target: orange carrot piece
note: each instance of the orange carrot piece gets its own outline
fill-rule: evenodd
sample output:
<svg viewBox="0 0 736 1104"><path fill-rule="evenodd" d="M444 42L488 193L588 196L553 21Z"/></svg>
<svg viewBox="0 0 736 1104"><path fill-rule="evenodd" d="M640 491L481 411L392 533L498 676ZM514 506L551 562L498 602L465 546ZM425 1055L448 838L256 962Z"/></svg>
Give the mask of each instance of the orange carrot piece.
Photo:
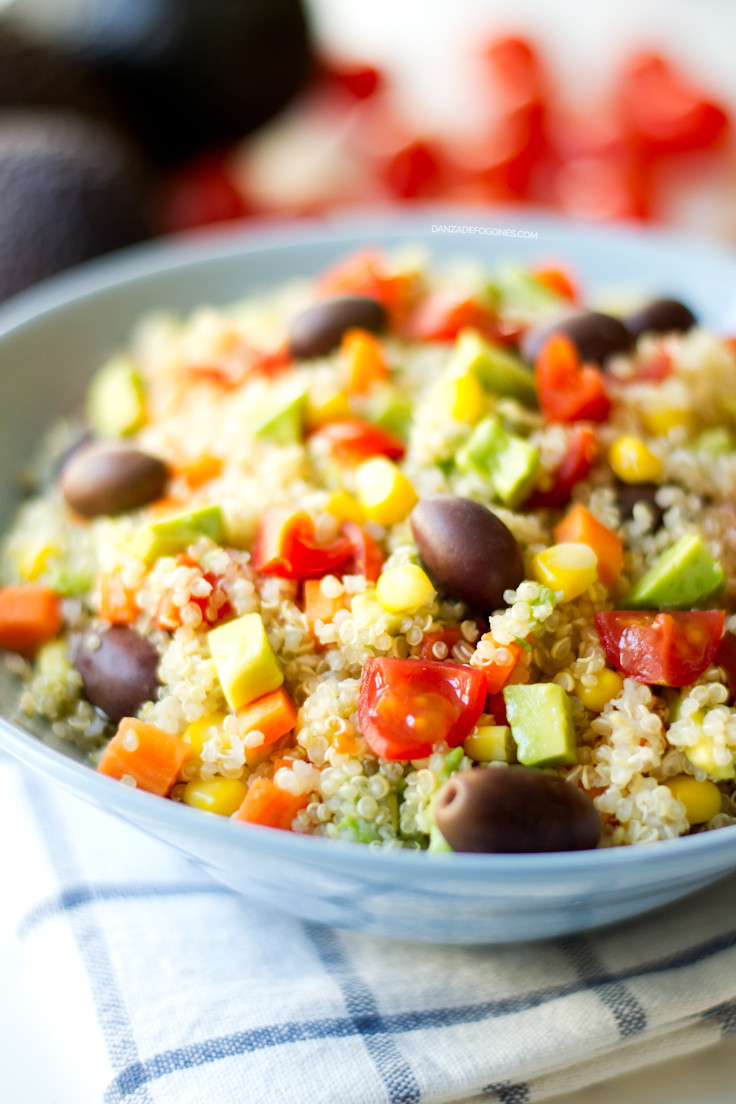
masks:
<svg viewBox="0 0 736 1104"><path fill-rule="evenodd" d="M170 734L155 726L130 717L122 718L117 731L106 748L97 768L99 772L119 780L126 776L133 778L138 788L162 796L168 796L177 780L180 770L191 754L191 746L179 737Z"/></svg>
<svg viewBox="0 0 736 1104"><path fill-rule="evenodd" d="M59 596L49 588L35 585L20 585L0 588L0 647L31 657L40 646L57 636L62 626L61 601Z"/></svg>
<svg viewBox="0 0 736 1104"><path fill-rule="evenodd" d="M500 693L507 682L518 661L521 651L521 646L513 641L507 644L501 645L496 642L490 634L485 634L482 639L489 640L495 644L496 652L490 662L479 664L479 668L484 672L488 685L488 693L493 694Z"/></svg>
<svg viewBox="0 0 736 1104"><path fill-rule="evenodd" d="M182 475L191 489L197 489L207 482L220 475L223 467L223 462L221 458L206 454L196 459L176 467L176 473Z"/></svg>
<svg viewBox="0 0 736 1104"><path fill-rule="evenodd" d="M336 613L341 609L347 609L347 597L343 591L339 596L331 598L325 595L321 588L321 579L309 579L304 581L303 587L304 599L304 611L310 633L316 641L315 625L318 620L326 624L331 623Z"/></svg>
<svg viewBox="0 0 736 1104"><path fill-rule="evenodd" d="M376 385L385 381L389 376L388 368L381 344L378 338L371 333L360 329L351 329L344 334L341 344L341 360L346 386L349 391L358 394L368 394Z"/></svg>
<svg viewBox="0 0 736 1104"><path fill-rule="evenodd" d="M251 785L234 819L290 831L294 818L301 809L305 808L309 801L308 795L295 795L278 787L273 780L265 778L257 778Z"/></svg>
<svg viewBox="0 0 736 1104"><path fill-rule="evenodd" d="M598 576L605 586L609 586L614 582L620 573L623 561L623 544L618 535L598 521L584 506L579 504L574 506L555 528L554 533L556 541L561 542L570 541L584 543L594 550L598 559Z"/></svg>
<svg viewBox="0 0 736 1104"><path fill-rule="evenodd" d="M98 576L97 585L100 617L112 624L125 625L134 622L140 612L136 604L134 594L125 588L118 573L103 573Z"/></svg>
<svg viewBox="0 0 736 1104"><path fill-rule="evenodd" d="M263 740L258 746L263 747L274 743L296 726L297 710L291 698L282 685L275 690L261 696L242 708L238 712L239 728L241 732L257 730L263 734Z"/></svg>

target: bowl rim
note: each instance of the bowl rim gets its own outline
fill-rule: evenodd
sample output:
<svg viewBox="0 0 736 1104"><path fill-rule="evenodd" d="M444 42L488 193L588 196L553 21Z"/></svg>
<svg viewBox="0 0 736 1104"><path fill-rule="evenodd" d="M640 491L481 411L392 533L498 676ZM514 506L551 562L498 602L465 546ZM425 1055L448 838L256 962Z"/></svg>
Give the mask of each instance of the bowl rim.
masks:
<svg viewBox="0 0 736 1104"><path fill-rule="evenodd" d="M356 236L378 235L399 240L427 234L430 224L455 219L503 220L518 229L533 228L606 239L620 247L678 248L733 265L736 276L736 253L724 245L691 234L627 223L591 224L528 208L417 205L408 213L369 208L334 213L319 219L248 223L235 230L232 225L174 235L137 245L77 266L49 278L0 304L0 340L46 315L137 280L230 257L323 244L355 243ZM312 861L318 865L341 865L369 871L435 872L441 863L444 873L554 877L560 873L584 876L653 862L670 867L687 857L695 861L698 855L719 856L736 849L736 825L658 841L654 846L636 845L615 846L579 851L532 853L432 853L411 849L370 846L243 823L234 828L226 817L209 814L120 784L55 748L0 714L0 746L20 761L61 782L76 795L138 826L143 822L184 829L190 835L197 823L204 834L225 844Z"/></svg>

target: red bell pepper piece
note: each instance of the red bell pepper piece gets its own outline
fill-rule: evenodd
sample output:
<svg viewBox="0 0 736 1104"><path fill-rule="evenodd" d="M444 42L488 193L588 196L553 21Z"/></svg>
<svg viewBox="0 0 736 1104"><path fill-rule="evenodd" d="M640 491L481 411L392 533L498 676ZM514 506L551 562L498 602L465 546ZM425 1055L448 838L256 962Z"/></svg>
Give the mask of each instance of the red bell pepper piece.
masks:
<svg viewBox="0 0 736 1104"><path fill-rule="evenodd" d="M315 431L311 438L327 442L331 454L338 462L348 464L357 464L371 457L381 455L393 460L400 459L404 456L405 446L401 440L382 428L356 418L327 423Z"/></svg>
<svg viewBox="0 0 736 1104"><path fill-rule="evenodd" d="M471 297L464 297L452 291L439 291L426 296L406 322L406 336L413 340L432 342L453 342L464 328L472 328L491 340L505 342L508 338L501 328L495 313L492 309Z"/></svg>
<svg viewBox="0 0 736 1104"><path fill-rule="evenodd" d="M307 513L293 513L289 510L278 508L264 515L259 525L251 557L254 568L261 573L292 579L320 578L344 566L353 557L353 546L347 537L341 537L329 545L319 545L315 539L314 523Z"/></svg>
<svg viewBox="0 0 736 1104"><path fill-rule="evenodd" d="M384 560L380 547L376 542L360 525L352 521L345 521L342 527L342 532L350 542L353 554L352 563L343 570L345 574L363 575L368 582L376 582L380 576Z"/></svg>
<svg viewBox="0 0 736 1104"><path fill-rule="evenodd" d="M588 476L596 459L598 448L595 433L589 426L578 426L571 431L566 452L559 466L552 475L550 487L534 489L524 505L528 509L549 509L562 507L569 502L573 488L580 481Z"/></svg>
<svg viewBox="0 0 736 1104"><path fill-rule="evenodd" d="M602 374L598 369L590 365L581 365L575 348L571 341L562 335L553 335L545 342L535 364L535 379L539 403L546 420L550 422L569 423L582 420L601 422L607 418L611 404L606 392Z"/></svg>

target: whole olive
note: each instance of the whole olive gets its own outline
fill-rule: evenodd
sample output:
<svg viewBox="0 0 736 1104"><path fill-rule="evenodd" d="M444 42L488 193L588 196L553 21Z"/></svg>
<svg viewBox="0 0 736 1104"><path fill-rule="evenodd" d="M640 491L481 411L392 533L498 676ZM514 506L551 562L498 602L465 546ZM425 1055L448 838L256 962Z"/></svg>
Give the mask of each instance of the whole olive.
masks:
<svg viewBox="0 0 736 1104"><path fill-rule="evenodd" d="M456 772L442 786L435 799L434 810L437 826L452 850L464 852L498 852L515 853L578 850L595 848L600 840L601 819L591 800L581 790L557 776L529 767L512 766L508 767L482 767Z"/></svg>
<svg viewBox="0 0 736 1104"><path fill-rule="evenodd" d="M143 506L161 496L168 477L168 469L162 460L129 445L111 442L94 444L75 451L64 466L61 475L61 488L67 503L77 512L86 517L118 514Z"/></svg>
<svg viewBox="0 0 736 1104"><path fill-rule="evenodd" d="M345 332L354 327L376 333L384 331L389 323L385 307L378 301L366 296L353 295L329 298L313 304L294 319L289 332L289 351L294 358L305 359L326 355L338 347Z"/></svg>
<svg viewBox="0 0 736 1104"><path fill-rule="evenodd" d="M656 502L656 494L659 488L656 483L647 482L632 484L620 482L616 486L616 492L617 502L622 520L628 520L632 518L635 505L640 502L644 503L651 514L652 520L651 528L653 532L659 529L663 520L664 512L661 506Z"/></svg>
<svg viewBox="0 0 736 1104"><path fill-rule="evenodd" d="M634 339L647 332L654 333L686 332L697 324L697 320L688 307L678 300L663 298L651 302L625 318L624 323L628 331Z"/></svg>
<svg viewBox="0 0 736 1104"><path fill-rule="evenodd" d="M524 565L521 550L513 534L497 516L484 506L470 499L448 494L434 494L420 500L410 515L410 523L421 558L436 585L450 597L461 600L481 613L489 613L504 606L503 591L516 588L524 578Z"/></svg>
<svg viewBox="0 0 736 1104"><path fill-rule="evenodd" d="M603 366L613 354L629 353L633 346L633 338L622 322L613 316L601 312L588 311L571 314L529 329L521 340L522 355L531 363L535 361L547 339L554 335L565 335L575 345L582 362Z"/></svg>
<svg viewBox="0 0 736 1104"><path fill-rule="evenodd" d="M74 665L82 678L84 694L91 703L100 709L115 723L127 716L134 716L143 702L155 699L158 686L157 674L158 655L151 643L126 626L114 626L102 632L85 634L80 641Z"/></svg>

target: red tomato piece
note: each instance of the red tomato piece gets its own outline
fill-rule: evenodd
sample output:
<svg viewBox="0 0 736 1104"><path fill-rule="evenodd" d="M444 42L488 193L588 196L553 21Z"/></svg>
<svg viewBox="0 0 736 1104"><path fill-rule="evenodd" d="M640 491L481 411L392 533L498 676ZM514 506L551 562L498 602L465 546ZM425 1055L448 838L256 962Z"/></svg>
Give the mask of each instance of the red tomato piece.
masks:
<svg viewBox="0 0 736 1104"><path fill-rule="evenodd" d="M463 637L462 631L456 626L449 626L442 630L426 633L422 640L420 652L421 659L429 661L440 661L434 651L434 645L441 642L447 649L447 658L451 653L453 648Z"/></svg>
<svg viewBox="0 0 736 1104"><path fill-rule="evenodd" d="M458 746L471 732L483 710L486 699L486 682L482 673L471 667L444 662L372 657L364 665L360 687L358 713L362 733L372 751L384 759L406 761L425 758L444 742L451 747Z"/></svg>
<svg viewBox="0 0 736 1104"><path fill-rule="evenodd" d="M376 582L381 573L384 557L378 544L360 525L352 521L346 521L342 527L342 532L349 541L353 552L352 564L346 565L343 569L343 574L350 574L363 575L368 582Z"/></svg>
<svg viewBox="0 0 736 1104"><path fill-rule="evenodd" d="M714 662L724 670L726 680L732 699L736 698L736 635L727 630L720 641Z"/></svg>
<svg viewBox="0 0 736 1104"><path fill-rule="evenodd" d="M371 457L381 455L393 460L400 459L405 455L405 445L400 439L380 427L356 418L332 422L318 428L312 436L327 443L331 454L338 462L348 464L358 464Z"/></svg>
<svg viewBox="0 0 736 1104"><path fill-rule="evenodd" d="M709 98L705 92L679 72L669 60L653 52L644 52L631 57L619 81L619 101L624 123L635 138L653 154L678 153L711 147L721 139L728 127L728 117L721 106Z"/></svg>
<svg viewBox="0 0 736 1104"><path fill-rule="evenodd" d="M491 715L496 725L508 725L508 720L505 701L503 693L491 693L488 696L485 708L485 712Z"/></svg>
<svg viewBox="0 0 736 1104"><path fill-rule="evenodd" d="M451 291L440 291L431 294L422 301L407 322L407 336L414 340L423 341L448 342L454 341L463 329L472 328L492 340L506 340L500 328L494 311L471 297L463 297Z"/></svg>
<svg viewBox="0 0 736 1104"><path fill-rule="evenodd" d="M581 365L576 349L570 340L561 335L553 335L546 341L537 358L535 366L535 379L539 403L546 420L550 422L570 423L581 420L601 422L607 418L611 404L606 392L602 374L598 369L590 365Z"/></svg>
<svg viewBox="0 0 736 1104"><path fill-rule="evenodd" d="M696 680L715 658L723 632L726 614L721 610L680 612L632 611L604 611L595 614L595 624L603 647L610 662L622 673L644 683L674 687L687 686Z"/></svg>
<svg viewBox="0 0 736 1104"><path fill-rule="evenodd" d="M598 447L594 431L590 427L581 426L572 430L569 438L567 450L560 465L553 474L551 485L547 488L535 489L525 503L525 508L532 509L559 508L569 503L573 487L580 481L588 476L596 459Z"/></svg>
<svg viewBox="0 0 736 1104"><path fill-rule="evenodd" d="M262 517L252 552L252 562L255 569L262 573L293 579L320 578L327 574L334 573L348 562L353 555L353 546L346 537L341 537L328 546L320 545L315 540L314 523L307 513L292 514L288 509L274 509Z"/></svg>

